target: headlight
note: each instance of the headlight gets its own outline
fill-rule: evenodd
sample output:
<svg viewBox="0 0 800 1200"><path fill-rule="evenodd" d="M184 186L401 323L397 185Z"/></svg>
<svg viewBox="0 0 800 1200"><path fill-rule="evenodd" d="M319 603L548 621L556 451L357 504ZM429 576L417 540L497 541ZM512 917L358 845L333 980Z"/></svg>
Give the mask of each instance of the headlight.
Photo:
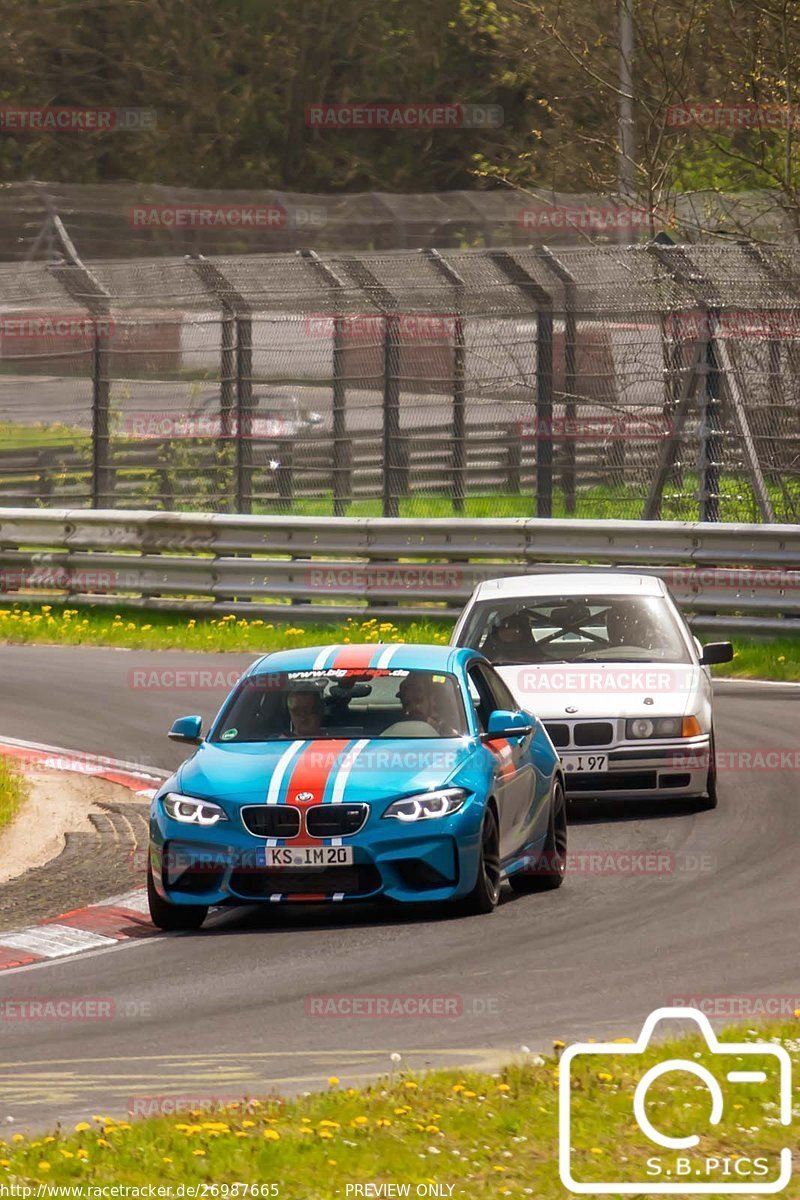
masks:
<svg viewBox="0 0 800 1200"><path fill-rule="evenodd" d="M168 816L181 823L208 826L216 825L220 821L227 820L227 813L218 805L211 802L185 796L175 793L167 793L162 799L163 806Z"/></svg>
<svg viewBox="0 0 800 1200"><path fill-rule="evenodd" d="M382 815L406 822L412 822L425 819L433 819L447 816L461 808L470 793L463 789L451 788L421 794L394 801Z"/></svg>
<svg viewBox="0 0 800 1200"><path fill-rule="evenodd" d="M687 718L675 717L649 718L637 718L626 721L626 739L632 739L665 738L670 737L689 737L696 736L702 732L697 717L692 716Z"/></svg>

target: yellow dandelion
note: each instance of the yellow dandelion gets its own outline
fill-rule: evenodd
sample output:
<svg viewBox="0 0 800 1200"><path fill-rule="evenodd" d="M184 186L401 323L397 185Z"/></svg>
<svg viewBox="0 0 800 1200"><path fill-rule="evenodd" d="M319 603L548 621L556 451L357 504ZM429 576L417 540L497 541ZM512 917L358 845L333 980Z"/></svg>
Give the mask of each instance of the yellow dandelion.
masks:
<svg viewBox="0 0 800 1200"><path fill-rule="evenodd" d="M89 1155L87 1150L83 1148L79 1148L77 1152L77 1157L82 1160L88 1159Z"/></svg>
<svg viewBox="0 0 800 1200"><path fill-rule="evenodd" d="M205 1157L205 1151L199 1148L192 1151L192 1155L198 1157Z"/></svg>
<svg viewBox="0 0 800 1200"><path fill-rule="evenodd" d="M603 1148L595 1147L590 1148L590 1153L597 1156L604 1153L602 1149Z"/></svg>
<svg viewBox="0 0 800 1200"><path fill-rule="evenodd" d="M165 1163L170 1164L173 1162L173 1159L170 1157L163 1156L161 1160Z"/></svg>
<svg viewBox="0 0 800 1200"><path fill-rule="evenodd" d="M511 1089L509 1085L504 1083L499 1083L496 1090L502 1093L510 1092Z"/></svg>
<svg viewBox="0 0 800 1200"><path fill-rule="evenodd" d="M51 1169L51 1164L46 1161L40 1161L38 1164L38 1170L44 1172L49 1172Z"/></svg>
<svg viewBox="0 0 800 1200"><path fill-rule="evenodd" d="M386 1127L390 1127L393 1123L387 1118L381 1118L376 1121L376 1126L382 1128Z"/></svg>
<svg viewBox="0 0 800 1200"><path fill-rule="evenodd" d="M409 1090L414 1090L418 1089L418 1084L414 1081L408 1080L404 1082L404 1087Z"/></svg>
<svg viewBox="0 0 800 1200"><path fill-rule="evenodd" d="M368 1124L368 1117L361 1115L354 1117L350 1124L354 1127L364 1126L364 1125Z"/></svg>
<svg viewBox="0 0 800 1200"><path fill-rule="evenodd" d="M246 1119L242 1121L242 1128L252 1128L256 1125L254 1121Z"/></svg>
<svg viewBox="0 0 800 1200"><path fill-rule="evenodd" d="M111 1148L111 1143L107 1140L103 1138L97 1139L96 1145L107 1148Z"/></svg>
<svg viewBox="0 0 800 1200"><path fill-rule="evenodd" d="M74 1127L76 1132L80 1133L86 1131L90 1129L90 1125L86 1122L80 1122Z"/></svg>
<svg viewBox="0 0 800 1200"><path fill-rule="evenodd" d="M63 1158L70 1159L74 1158L73 1152L61 1148L59 1151Z"/></svg>
<svg viewBox="0 0 800 1200"><path fill-rule="evenodd" d="M611 1074L604 1072L600 1072L597 1076L598 1080L605 1082L611 1082L613 1078Z"/></svg>
<svg viewBox="0 0 800 1200"><path fill-rule="evenodd" d="M469 1090L463 1090L462 1095L466 1098L475 1098L477 1094L475 1091Z"/></svg>
<svg viewBox="0 0 800 1200"><path fill-rule="evenodd" d="M334 1087L338 1085L340 1081L339 1077L333 1075L328 1077L328 1081L329 1086Z"/></svg>
<svg viewBox="0 0 800 1200"><path fill-rule="evenodd" d="M434 1124L429 1124L424 1127L425 1132L430 1133L439 1133L439 1127Z"/></svg>
<svg viewBox="0 0 800 1200"><path fill-rule="evenodd" d="M263 1137L268 1140L273 1140L275 1141L280 1140L280 1135L277 1130L276 1130L270 1128L263 1131Z"/></svg>
<svg viewBox="0 0 800 1200"><path fill-rule="evenodd" d="M319 1138L325 1140L329 1140L333 1138L333 1134L327 1130L320 1130L318 1134Z"/></svg>

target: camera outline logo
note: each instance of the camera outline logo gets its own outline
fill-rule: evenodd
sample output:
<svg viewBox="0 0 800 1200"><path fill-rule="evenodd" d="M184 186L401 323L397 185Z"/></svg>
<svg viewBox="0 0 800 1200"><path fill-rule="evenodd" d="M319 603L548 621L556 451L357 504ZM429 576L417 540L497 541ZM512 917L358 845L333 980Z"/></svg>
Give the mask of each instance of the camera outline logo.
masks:
<svg viewBox="0 0 800 1200"><path fill-rule="evenodd" d="M561 1056L559 1076L559 1173L562 1184L573 1193L590 1195L775 1194L784 1190L792 1178L792 1149L784 1146L779 1153L780 1170L778 1178L761 1183L748 1179L730 1182L725 1179L699 1182L686 1178L672 1182L656 1181L652 1175L639 1181L608 1181L586 1182L573 1178L571 1156L572 1108L572 1064L575 1057L606 1055L641 1055L649 1046L655 1027L663 1020L691 1020L698 1026L711 1055L732 1060L741 1055L776 1059L779 1087L777 1120L785 1127L792 1124L792 1061L784 1046L758 1042L720 1042L707 1016L696 1008L662 1007L647 1016L636 1042L576 1043L568 1047ZM670 1058L643 1073L633 1096L633 1115L646 1140L669 1150L692 1149L700 1142L697 1134L679 1138L666 1136L653 1126L645 1110L647 1091L657 1079L671 1071L689 1072L706 1084L711 1097L710 1126L719 1125L724 1115L724 1099L720 1078L732 1083L768 1083L767 1072L724 1068L718 1078L707 1068L690 1059Z"/></svg>

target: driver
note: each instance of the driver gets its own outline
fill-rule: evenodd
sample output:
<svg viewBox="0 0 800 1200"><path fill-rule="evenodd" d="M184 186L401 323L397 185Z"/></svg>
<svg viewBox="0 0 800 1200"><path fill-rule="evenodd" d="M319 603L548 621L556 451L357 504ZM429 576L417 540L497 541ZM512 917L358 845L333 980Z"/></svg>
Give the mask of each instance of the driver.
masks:
<svg viewBox="0 0 800 1200"><path fill-rule="evenodd" d="M505 615L499 619L483 645L482 652L491 660L506 661L510 658L514 661L536 661L542 656L531 633L529 622L522 613L518 612Z"/></svg>
<svg viewBox="0 0 800 1200"><path fill-rule="evenodd" d="M297 738L311 739L323 736L322 721L324 710L324 705L321 693L315 690L298 690L290 692L287 698L287 707L289 715L291 731Z"/></svg>
<svg viewBox="0 0 800 1200"><path fill-rule="evenodd" d="M643 612L637 605L629 603L613 607L606 613L606 624L609 646L621 648L628 647L651 648L653 633L647 613Z"/></svg>
<svg viewBox="0 0 800 1200"><path fill-rule="evenodd" d="M437 711L436 700L430 678L422 673L414 672L403 679L399 686L397 695L401 703L404 719L424 722L430 725L443 737L457 736L457 731L451 723Z"/></svg>

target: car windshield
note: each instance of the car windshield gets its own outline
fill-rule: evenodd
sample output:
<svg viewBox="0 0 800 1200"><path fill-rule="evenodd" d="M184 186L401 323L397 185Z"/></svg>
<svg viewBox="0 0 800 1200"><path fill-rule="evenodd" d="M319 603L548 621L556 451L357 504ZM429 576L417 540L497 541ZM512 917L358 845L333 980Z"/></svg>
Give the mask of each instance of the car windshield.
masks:
<svg viewBox="0 0 800 1200"><path fill-rule="evenodd" d="M465 711L456 677L451 674L419 670L359 669L330 669L257 674L244 679L230 699L217 722L210 740L215 743L260 742L288 739L363 738L443 738L464 736L468 732Z"/></svg>
<svg viewBox="0 0 800 1200"><path fill-rule="evenodd" d="M690 662L690 654L678 622L665 598L656 596L575 596L567 599L555 597L520 598L480 602L475 605L459 638L459 643L482 651L497 666L519 663L581 663L655 661Z"/></svg>

